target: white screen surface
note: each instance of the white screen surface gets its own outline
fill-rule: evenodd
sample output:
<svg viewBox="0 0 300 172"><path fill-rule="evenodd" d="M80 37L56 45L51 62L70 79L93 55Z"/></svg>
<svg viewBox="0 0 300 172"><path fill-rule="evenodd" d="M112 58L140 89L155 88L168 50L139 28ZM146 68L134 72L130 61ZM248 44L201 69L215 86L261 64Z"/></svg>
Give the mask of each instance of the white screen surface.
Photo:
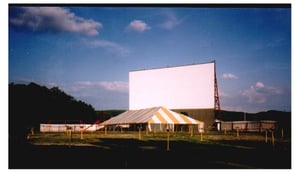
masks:
<svg viewBox="0 0 300 172"><path fill-rule="evenodd" d="M215 63L204 63L206 64L201 64L182 66L147 70L133 71L129 73L129 109L131 110L147 108L157 106L164 106L170 109L195 109L214 108L214 67Z"/></svg>

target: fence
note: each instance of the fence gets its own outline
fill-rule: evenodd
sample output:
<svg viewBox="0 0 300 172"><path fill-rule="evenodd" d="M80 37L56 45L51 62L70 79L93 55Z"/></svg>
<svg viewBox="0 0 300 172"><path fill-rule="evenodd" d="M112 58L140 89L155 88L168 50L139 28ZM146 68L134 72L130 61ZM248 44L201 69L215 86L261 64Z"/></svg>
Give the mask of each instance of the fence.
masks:
<svg viewBox="0 0 300 172"><path fill-rule="evenodd" d="M102 127L96 124L40 124L40 132L66 132L68 128L69 129L76 132L85 131L95 131L100 129Z"/></svg>
<svg viewBox="0 0 300 172"><path fill-rule="evenodd" d="M228 131L233 130L237 130L237 129L245 131L250 131L257 132L267 130L272 130L276 129L276 121L225 121L227 122L223 121L225 122L220 122L221 124L221 130L226 130Z"/></svg>

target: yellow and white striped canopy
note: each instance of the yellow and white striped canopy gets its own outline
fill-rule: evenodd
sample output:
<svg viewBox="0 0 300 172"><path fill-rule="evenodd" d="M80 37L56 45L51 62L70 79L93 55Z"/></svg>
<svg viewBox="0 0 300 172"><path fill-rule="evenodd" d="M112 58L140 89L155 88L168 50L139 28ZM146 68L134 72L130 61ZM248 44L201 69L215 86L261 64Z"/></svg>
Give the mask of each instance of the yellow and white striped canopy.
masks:
<svg viewBox="0 0 300 172"><path fill-rule="evenodd" d="M119 115L109 119L109 120L103 122L102 125L106 125L125 124L136 124L140 123L159 124L197 124L204 123L184 115L177 113L166 108L161 106L162 107L156 107L138 110L129 110Z"/></svg>
<svg viewBox="0 0 300 172"><path fill-rule="evenodd" d="M161 123L164 124L198 124L201 122L189 117L175 112L167 109L163 107L161 107L152 117L148 122L148 123L153 124Z"/></svg>

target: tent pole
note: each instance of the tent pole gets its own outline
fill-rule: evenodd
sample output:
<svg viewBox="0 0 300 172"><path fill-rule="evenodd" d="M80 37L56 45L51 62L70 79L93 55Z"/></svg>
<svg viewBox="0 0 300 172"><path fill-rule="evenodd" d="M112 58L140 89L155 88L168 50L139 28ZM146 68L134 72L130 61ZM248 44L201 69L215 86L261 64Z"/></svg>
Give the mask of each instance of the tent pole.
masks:
<svg viewBox="0 0 300 172"><path fill-rule="evenodd" d="M148 130L148 124L146 124L146 129L145 127L146 132L146 136L148 136L148 132L149 128Z"/></svg>
<svg viewBox="0 0 300 172"><path fill-rule="evenodd" d="M139 125L138 129L139 127L139 140L141 140L141 125Z"/></svg>

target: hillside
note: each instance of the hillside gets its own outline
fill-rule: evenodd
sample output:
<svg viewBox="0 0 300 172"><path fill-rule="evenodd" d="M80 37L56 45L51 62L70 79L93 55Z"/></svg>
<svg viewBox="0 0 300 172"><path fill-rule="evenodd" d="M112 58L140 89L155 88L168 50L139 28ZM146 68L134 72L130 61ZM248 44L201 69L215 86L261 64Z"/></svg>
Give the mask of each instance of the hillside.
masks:
<svg viewBox="0 0 300 172"><path fill-rule="evenodd" d="M221 111L220 114L216 116L219 119L223 121L241 121L245 120L250 121L272 120L277 121L277 128L279 129L284 128L290 135L291 129L291 112L280 111L276 110L268 110L270 111L266 111L255 113L249 113L230 111Z"/></svg>
<svg viewBox="0 0 300 172"><path fill-rule="evenodd" d="M38 128L40 123L47 123L51 120L58 121L77 121L81 120L83 122L89 123L95 121L95 112L94 108L90 105L83 102L75 99L71 96L62 91L57 87L49 88L33 83L27 85L10 83L9 86L9 132L10 136L15 136L22 135L28 128L33 127Z"/></svg>
<svg viewBox="0 0 300 172"><path fill-rule="evenodd" d="M96 119L100 121L101 122L102 122L109 119L110 118L118 115L126 111L127 110L97 110L96 113Z"/></svg>
<svg viewBox="0 0 300 172"><path fill-rule="evenodd" d="M286 119L290 119L291 113L292 112L286 112L282 111L272 110L255 113L250 113L231 111L226 111L224 110L219 113L221 114L216 117L224 121L241 121L246 119L247 120L251 121L266 120L273 120L280 121ZM289 118L286 117L290 116L289 117Z"/></svg>

